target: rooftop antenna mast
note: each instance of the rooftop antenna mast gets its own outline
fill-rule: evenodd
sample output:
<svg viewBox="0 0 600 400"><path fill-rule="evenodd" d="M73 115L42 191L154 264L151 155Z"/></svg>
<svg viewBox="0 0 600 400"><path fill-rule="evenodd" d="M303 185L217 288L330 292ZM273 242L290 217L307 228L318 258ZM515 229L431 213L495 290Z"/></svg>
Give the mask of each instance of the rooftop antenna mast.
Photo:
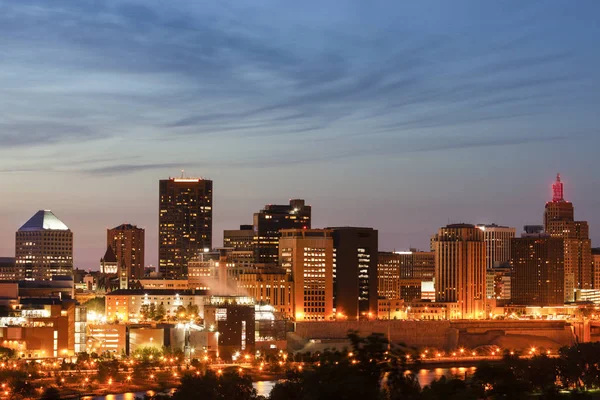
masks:
<svg viewBox="0 0 600 400"><path fill-rule="evenodd" d="M182 168L181 173L181 179L184 179L184 171Z"/></svg>

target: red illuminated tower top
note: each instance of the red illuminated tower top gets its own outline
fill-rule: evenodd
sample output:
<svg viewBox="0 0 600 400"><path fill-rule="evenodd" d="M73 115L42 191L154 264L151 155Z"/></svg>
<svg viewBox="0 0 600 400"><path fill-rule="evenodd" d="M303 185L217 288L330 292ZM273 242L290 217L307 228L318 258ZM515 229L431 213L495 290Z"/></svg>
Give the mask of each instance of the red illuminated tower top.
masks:
<svg viewBox="0 0 600 400"><path fill-rule="evenodd" d="M553 197L552 201L555 202L563 202L564 200L564 192L563 183L562 183L560 178L560 174L558 173L555 181L552 186L553 193Z"/></svg>

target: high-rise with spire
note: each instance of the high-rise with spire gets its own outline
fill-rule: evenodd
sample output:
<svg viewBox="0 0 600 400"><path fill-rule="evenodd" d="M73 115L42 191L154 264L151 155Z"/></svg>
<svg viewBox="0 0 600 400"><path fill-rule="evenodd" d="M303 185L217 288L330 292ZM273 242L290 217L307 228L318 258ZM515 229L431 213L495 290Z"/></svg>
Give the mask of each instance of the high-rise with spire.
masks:
<svg viewBox="0 0 600 400"><path fill-rule="evenodd" d="M558 173L556 179L552 186L552 201L546 203L544 215L544 226L546 233L552 236L564 239L564 291L565 301L574 301L574 291L578 289L589 289L593 288L592 273L591 241L589 237L589 227L587 221L575 221L573 204L564 198L564 185Z"/></svg>

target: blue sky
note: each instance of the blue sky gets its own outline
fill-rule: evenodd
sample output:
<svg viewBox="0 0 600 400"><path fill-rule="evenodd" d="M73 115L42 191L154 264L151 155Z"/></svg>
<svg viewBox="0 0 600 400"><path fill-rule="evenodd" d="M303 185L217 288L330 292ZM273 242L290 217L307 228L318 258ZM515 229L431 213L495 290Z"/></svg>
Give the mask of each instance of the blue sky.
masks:
<svg viewBox="0 0 600 400"><path fill-rule="evenodd" d="M563 174L568 199L575 203L576 218L590 221L593 241L600 240L598 154L600 97L599 4L595 1L421 1L417 2L363 1L45 1L0 1L0 199L0 255L14 255L14 231L39 209L50 208L75 232L75 265L95 269L105 248L105 229L127 221L147 228L147 263L157 263L158 179L185 173L210 178L215 181L215 245L221 245L222 230L252 221L252 213L269 203L285 203L291 197L305 198L313 207L314 226L363 225L379 228L381 249L427 248L429 235L448 222L494 222L518 227L541 222L544 202L550 198L550 185L557 171Z"/></svg>

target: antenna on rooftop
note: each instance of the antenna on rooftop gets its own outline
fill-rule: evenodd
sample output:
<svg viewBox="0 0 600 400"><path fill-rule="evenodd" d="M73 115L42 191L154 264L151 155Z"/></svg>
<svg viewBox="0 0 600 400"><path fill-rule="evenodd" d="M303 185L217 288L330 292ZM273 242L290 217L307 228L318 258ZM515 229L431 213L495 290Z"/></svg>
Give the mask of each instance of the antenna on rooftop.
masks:
<svg viewBox="0 0 600 400"><path fill-rule="evenodd" d="M181 179L184 179L184 171L182 168L181 173Z"/></svg>

